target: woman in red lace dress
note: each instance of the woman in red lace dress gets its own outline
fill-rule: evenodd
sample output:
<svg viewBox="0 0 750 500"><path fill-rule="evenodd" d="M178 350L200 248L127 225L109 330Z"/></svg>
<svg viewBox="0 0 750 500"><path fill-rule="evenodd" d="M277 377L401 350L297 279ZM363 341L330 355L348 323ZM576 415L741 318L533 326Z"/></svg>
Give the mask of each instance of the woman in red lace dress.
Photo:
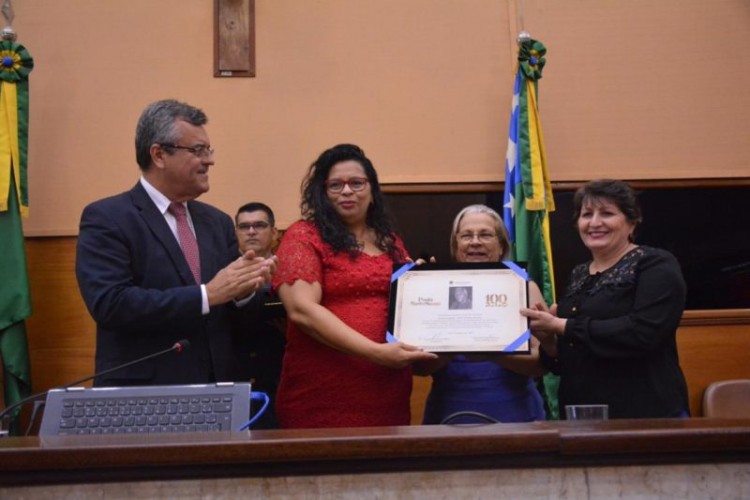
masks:
<svg viewBox="0 0 750 500"><path fill-rule="evenodd" d="M302 214L304 219L295 223L286 231L277 254L279 262L273 284L286 308L289 320L286 347L276 405L281 428L344 427L392 425L408 425L410 421L411 364L422 360L435 359L435 355L401 343L385 343L390 279L394 265L409 260L401 240L393 231L384 210L384 202L374 167L358 146L342 144L325 151L311 166L303 184Z"/></svg>

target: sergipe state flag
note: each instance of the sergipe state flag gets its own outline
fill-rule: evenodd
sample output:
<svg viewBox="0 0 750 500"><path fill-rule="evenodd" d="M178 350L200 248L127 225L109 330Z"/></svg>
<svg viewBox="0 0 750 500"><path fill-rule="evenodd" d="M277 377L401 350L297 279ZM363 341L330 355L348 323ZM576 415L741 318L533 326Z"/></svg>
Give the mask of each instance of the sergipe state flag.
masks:
<svg viewBox="0 0 750 500"><path fill-rule="evenodd" d="M538 113L537 84L545 64L546 49L542 43L530 38L519 42L518 66L515 79L508 142L505 163L505 180L503 204L503 216L512 244L511 260L526 263L529 277L538 284L548 305L555 304L554 276L548 214L555 210L541 126ZM543 380L543 392L551 418L559 418L557 399L557 376L548 373Z"/></svg>

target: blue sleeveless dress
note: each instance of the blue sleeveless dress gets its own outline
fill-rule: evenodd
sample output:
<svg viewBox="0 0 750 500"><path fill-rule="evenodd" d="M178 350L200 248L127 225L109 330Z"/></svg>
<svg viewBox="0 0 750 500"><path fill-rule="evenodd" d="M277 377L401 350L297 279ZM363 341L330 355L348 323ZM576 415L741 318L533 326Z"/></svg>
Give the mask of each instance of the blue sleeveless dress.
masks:
<svg viewBox="0 0 750 500"><path fill-rule="evenodd" d="M508 370L492 362L471 362L459 354L450 364L433 374L433 384L427 400L423 424L439 424L447 417L457 412L464 411L478 412L505 423L541 420L546 419L542 397L538 391L532 378ZM486 421L470 416L453 419L450 423L480 423Z"/></svg>

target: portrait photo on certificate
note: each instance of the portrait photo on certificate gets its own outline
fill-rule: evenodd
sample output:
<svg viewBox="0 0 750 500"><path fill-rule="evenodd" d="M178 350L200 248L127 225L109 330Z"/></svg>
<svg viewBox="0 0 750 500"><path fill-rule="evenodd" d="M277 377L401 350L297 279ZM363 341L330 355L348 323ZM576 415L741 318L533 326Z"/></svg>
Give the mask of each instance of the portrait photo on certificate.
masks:
<svg viewBox="0 0 750 500"><path fill-rule="evenodd" d="M520 309L528 306L528 278L524 269L514 263L470 263L414 265L410 263L396 268L391 283L388 326L393 339L436 353L490 353L529 354L531 338L528 326L528 319L520 314Z"/></svg>

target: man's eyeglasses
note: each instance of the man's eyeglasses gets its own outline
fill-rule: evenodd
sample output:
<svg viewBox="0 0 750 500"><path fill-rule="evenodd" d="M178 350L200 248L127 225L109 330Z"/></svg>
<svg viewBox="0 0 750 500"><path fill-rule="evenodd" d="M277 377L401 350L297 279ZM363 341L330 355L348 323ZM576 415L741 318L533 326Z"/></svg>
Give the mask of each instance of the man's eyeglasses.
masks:
<svg viewBox="0 0 750 500"><path fill-rule="evenodd" d="M158 144L162 147L173 149L180 149L188 151L200 158L207 157L214 154L215 150L209 146L200 144L193 146L184 146L173 144L167 143Z"/></svg>
<svg viewBox="0 0 750 500"><path fill-rule="evenodd" d="M363 177L354 177L347 180L335 179L329 179L324 182L328 191L334 193L339 193L343 191L344 187L348 185L353 192L363 191L368 183L368 179Z"/></svg>
<svg viewBox="0 0 750 500"><path fill-rule="evenodd" d="M464 233L457 235L458 240L463 243L470 243L476 238L482 243L489 243L497 240L497 235L493 233L485 232L479 233Z"/></svg>
<svg viewBox="0 0 750 500"><path fill-rule="evenodd" d="M258 232L267 229L270 225L269 223L261 221L257 222L251 223L241 223L237 224L237 229L246 232L252 229Z"/></svg>

